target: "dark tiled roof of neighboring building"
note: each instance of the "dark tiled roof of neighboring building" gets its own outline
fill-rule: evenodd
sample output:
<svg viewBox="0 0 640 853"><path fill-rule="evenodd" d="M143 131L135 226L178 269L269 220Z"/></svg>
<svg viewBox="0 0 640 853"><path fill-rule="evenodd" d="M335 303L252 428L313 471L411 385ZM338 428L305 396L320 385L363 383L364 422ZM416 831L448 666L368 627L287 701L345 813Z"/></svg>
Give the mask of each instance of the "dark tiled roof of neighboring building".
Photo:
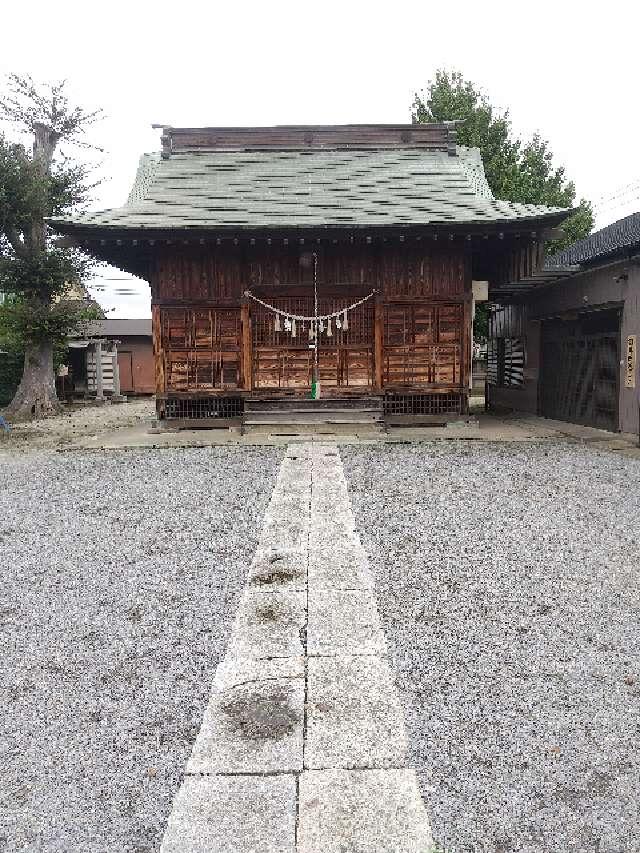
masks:
<svg viewBox="0 0 640 853"><path fill-rule="evenodd" d="M600 259L626 253L635 249L640 250L640 213L635 213L605 227L585 238L573 244L546 260L545 267L561 267L567 265L582 264L587 265Z"/></svg>

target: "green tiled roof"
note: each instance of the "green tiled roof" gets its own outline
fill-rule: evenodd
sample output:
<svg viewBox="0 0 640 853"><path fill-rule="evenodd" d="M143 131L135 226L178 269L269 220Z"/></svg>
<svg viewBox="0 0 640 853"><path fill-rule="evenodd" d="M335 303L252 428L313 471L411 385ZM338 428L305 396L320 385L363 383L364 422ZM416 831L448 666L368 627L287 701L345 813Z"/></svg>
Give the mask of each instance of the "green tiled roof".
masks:
<svg viewBox="0 0 640 853"><path fill-rule="evenodd" d="M457 147L455 156L445 151L408 147L374 149L313 148L306 150L178 150L165 160L158 154L143 155L129 201L121 208L87 213L56 223L64 227L131 229L263 229L267 228L368 227L412 225L503 223L557 216L562 209L494 200L487 183L478 150Z"/></svg>

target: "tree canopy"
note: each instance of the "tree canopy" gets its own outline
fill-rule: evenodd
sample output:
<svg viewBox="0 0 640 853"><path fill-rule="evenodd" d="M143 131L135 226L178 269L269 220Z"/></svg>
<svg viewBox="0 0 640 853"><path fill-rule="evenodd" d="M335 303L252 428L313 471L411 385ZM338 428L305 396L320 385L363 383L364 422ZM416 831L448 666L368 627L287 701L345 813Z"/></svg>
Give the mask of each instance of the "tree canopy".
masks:
<svg viewBox="0 0 640 853"><path fill-rule="evenodd" d="M83 278L91 261L79 251L56 239L46 225L47 217L67 213L86 203L91 187L87 166L74 162L60 151L60 143L87 144L84 138L85 129L99 117L99 112L88 112L70 105L65 93L65 83L37 86L30 78L12 75L8 78L6 94L0 95L0 117L8 122L15 138L11 139L0 133L0 290L6 297L0 313L0 337L23 344L25 355L22 380L8 412L17 416L48 414L57 408L53 370L53 350L77 327L100 313L92 302L70 298L70 288ZM19 139L25 132L31 136L33 145L30 151Z"/></svg>
<svg viewBox="0 0 640 853"><path fill-rule="evenodd" d="M547 141L537 134L528 140L522 140L514 134L509 112L496 109L487 95L458 71L439 70L424 91L415 94L412 106L412 120L417 123L426 123L456 120L460 122L456 132L459 144L480 149L489 186L497 198L515 202L579 208L562 226L565 233L564 238L549 245L548 251L552 253L589 234L593 226L593 215L590 203L582 198L577 206L575 184L567 178L564 166L554 166L553 154Z"/></svg>

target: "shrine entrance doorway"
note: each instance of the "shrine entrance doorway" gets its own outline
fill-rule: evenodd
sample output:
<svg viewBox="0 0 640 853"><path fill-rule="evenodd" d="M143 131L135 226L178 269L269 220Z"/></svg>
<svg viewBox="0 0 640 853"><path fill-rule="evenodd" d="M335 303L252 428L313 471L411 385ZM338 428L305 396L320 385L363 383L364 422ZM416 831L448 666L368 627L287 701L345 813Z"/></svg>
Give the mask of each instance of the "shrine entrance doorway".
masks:
<svg viewBox="0 0 640 853"><path fill-rule="evenodd" d="M313 339L310 335L310 322L296 323L295 334L276 323L274 312L254 301L251 305L252 387L253 392L279 392L304 395L311 393L314 355ZM328 327L319 337L318 361L319 379L323 394L331 394L332 390L341 393L361 393L375 386L374 351L374 300L369 299L348 312L348 329L340 328L332 321L330 335ZM273 298L268 301L270 305L288 315L309 317L314 315L314 301L312 296ZM328 315L348 307L350 303L348 299L336 297L319 297L318 302L318 315Z"/></svg>

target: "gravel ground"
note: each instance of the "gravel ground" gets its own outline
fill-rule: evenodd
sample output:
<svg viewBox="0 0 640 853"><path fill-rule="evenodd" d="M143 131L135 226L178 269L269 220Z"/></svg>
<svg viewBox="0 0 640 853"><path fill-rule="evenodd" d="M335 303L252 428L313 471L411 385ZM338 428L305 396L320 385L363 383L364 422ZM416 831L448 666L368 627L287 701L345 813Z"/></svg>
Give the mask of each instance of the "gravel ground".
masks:
<svg viewBox="0 0 640 853"><path fill-rule="evenodd" d="M97 435L151 420L155 415L155 399L148 397L143 398L133 398L125 403L98 406L90 403L65 404L62 414L43 419L13 424L10 432L0 431L0 453L4 452L29 451L35 449L51 449L63 447L81 437Z"/></svg>
<svg viewBox="0 0 640 853"><path fill-rule="evenodd" d="M341 448L358 526L377 580L378 599L405 711L414 761L440 848L453 853L488 851L492 853L637 853L640 849L638 793L640 789L640 651L639 610L640 463L570 443L476 444L450 442L430 445Z"/></svg>
<svg viewBox="0 0 640 853"><path fill-rule="evenodd" d="M29 851L49 853L149 853L157 851L174 794L201 721L214 671L222 653L281 457L277 449L196 449L92 454L30 454L0 457L0 564L4 575L0 608L3 653L0 663L4 718L0 746L0 849L6 853Z"/></svg>

